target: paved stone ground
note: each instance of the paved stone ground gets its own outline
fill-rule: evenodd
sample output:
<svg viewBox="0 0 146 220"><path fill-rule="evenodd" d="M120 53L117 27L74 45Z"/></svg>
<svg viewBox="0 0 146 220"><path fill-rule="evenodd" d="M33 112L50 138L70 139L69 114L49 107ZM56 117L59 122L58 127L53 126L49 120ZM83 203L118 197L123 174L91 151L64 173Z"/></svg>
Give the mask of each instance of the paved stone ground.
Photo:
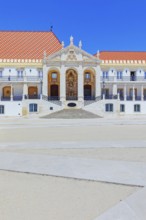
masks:
<svg viewBox="0 0 146 220"><path fill-rule="evenodd" d="M100 182L104 182L109 185L114 183L114 186L121 185L133 187L137 187L138 191L132 194L104 212L104 213L91 220L146 220L146 161L144 156L146 147L146 137L145 133L146 127L146 122L145 118L129 119L101 119L99 118L87 119L77 119L61 120L56 119L48 121L43 119L19 120L1 120L0 125L0 169L19 172L56 176L75 179ZM91 151L91 148L97 150L97 148L105 149L103 153L104 157L100 158L89 158L89 151L82 159L77 151L82 151L84 154L85 149ZM47 155L46 152L50 150L59 149L63 151L64 148L68 153L52 155ZM73 151L77 153L73 156L72 154ZM116 153L116 157L114 159L114 152ZM121 157L122 151L124 151L122 158ZM40 151L37 155L36 150ZM127 153L127 157L123 155ZM61 112L56 114L63 114ZM110 156L108 155L111 150ZM98 152L95 153L99 156ZM71 148L72 152L69 152ZM138 152L136 156L136 151Z"/></svg>
<svg viewBox="0 0 146 220"><path fill-rule="evenodd" d="M56 118L57 120L57 118L60 119L82 119L95 118L99 118L101 117L97 115L86 111L81 109L65 109L60 111L41 117L44 118L52 119Z"/></svg>

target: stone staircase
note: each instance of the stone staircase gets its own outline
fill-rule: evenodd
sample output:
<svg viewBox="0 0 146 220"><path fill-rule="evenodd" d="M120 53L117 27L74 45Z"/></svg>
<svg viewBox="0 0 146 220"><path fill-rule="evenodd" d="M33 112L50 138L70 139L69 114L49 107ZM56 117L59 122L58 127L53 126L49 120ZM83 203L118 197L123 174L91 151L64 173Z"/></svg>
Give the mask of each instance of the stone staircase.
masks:
<svg viewBox="0 0 146 220"><path fill-rule="evenodd" d="M56 119L54 118L59 119L84 119L97 118L101 118L101 117L97 115L90 112L86 111L82 109L63 109L63 110L56 112L50 114L42 117L40 118L52 119Z"/></svg>

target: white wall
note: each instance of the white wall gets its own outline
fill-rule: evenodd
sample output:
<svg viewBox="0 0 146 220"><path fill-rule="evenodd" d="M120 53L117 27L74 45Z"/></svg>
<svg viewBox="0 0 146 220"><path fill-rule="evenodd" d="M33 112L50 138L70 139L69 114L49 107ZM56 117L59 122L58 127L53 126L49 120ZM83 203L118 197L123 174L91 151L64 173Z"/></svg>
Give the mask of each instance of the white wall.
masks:
<svg viewBox="0 0 146 220"><path fill-rule="evenodd" d="M22 102L16 102L18 101L13 102L9 101L0 101L0 105L4 105L4 114L0 114L0 118L2 116L22 116Z"/></svg>
<svg viewBox="0 0 146 220"><path fill-rule="evenodd" d="M128 102L122 101L124 102L120 102L120 104L124 104L125 106L125 113L119 113L122 114L129 115L127 114L132 115L139 115L146 114L146 101L140 102L142 101L126 101ZM135 104L139 104L141 107L140 108L140 112L134 112L134 106Z"/></svg>

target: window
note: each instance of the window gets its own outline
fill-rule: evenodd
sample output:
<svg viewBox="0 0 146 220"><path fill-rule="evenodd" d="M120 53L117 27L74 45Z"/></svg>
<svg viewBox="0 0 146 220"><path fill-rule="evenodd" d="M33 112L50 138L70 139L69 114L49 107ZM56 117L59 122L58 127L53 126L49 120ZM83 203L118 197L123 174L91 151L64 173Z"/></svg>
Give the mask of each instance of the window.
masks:
<svg viewBox="0 0 146 220"><path fill-rule="evenodd" d="M138 104L134 105L134 112L140 112L140 106L141 105Z"/></svg>
<svg viewBox="0 0 146 220"><path fill-rule="evenodd" d="M4 105L0 105L0 114L4 114Z"/></svg>
<svg viewBox="0 0 146 220"><path fill-rule="evenodd" d="M136 81L136 73L133 71L131 71L130 74L130 80L132 81Z"/></svg>
<svg viewBox="0 0 146 220"><path fill-rule="evenodd" d="M37 112L38 107L37 104L32 103L30 104L29 105L29 112Z"/></svg>
<svg viewBox="0 0 146 220"><path fill-rule="evenodd" d="M85 79L90 79L90 73L85 73Z"/></svg>
<svg viewBox="0 0 146 220"><path fill-rule="evenodd" d="M23 70L18 70L17 73L18 78L22 78L23 76Z"/></svg>
<svg viewBox="0 0 146 220"><path fill-rule="evenodd" d="M124 92L122 88L118 88L118 90L117 91L121 99L122 98L124 97Z"/></svg>
<svg viewBox="0 0 146 220"><path fill-rule="evenodd" d="M2 76L2 70L0 70L0 79Z"/></svg>
<svg viewBox="0 0 146 220"><path fill-rule="evenodd" d="M108 77L108 73L109 72L105 71L101 74L103 74L103 79L107 79Z"/></svg>
<svg viewBox="0 0 146 220"><path fill-rule="evenodd" d="M122 79L122 71L117 71L117 79Z"/></svg>
<svg viewBox="0 0 146 220"><path fill-rule="evenodd" d="M38 70L38 77L41 78L43 77L43 74L42 70Z"/></svg>
<svg viewBox="0 0 146 220"><path fill-rule="evenodd" d="M146 79L146 72L144 72L144 79Z"/></svg>
<svg viewBox="0 0 146 220"><path fill-rule="evenodd" d="M126 105L122 104L120 106L120 112L125 112L125 106Z"/></svg>
<svg viewBox="0 0 146 220"><path fill-rule="evenodd" d="M105 107L105 111L108 112L113 112L113 104L106 104Z"/></svg>
<svg viewBox="0 0 146 220"><path fill-rule="evenodd" d="M57 73L52 73L52 79L57 79Z"/></svg>

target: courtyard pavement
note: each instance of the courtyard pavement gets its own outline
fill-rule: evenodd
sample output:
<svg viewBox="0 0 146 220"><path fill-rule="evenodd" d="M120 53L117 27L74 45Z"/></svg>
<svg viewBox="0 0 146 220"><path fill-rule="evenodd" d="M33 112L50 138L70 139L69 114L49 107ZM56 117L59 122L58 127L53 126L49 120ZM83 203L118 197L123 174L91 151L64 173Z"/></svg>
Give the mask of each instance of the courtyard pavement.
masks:
<svg viewBox="0 0 146 220"><path fill-rule="evenodd" d="M61 149L65 149L69 151L70 149L79 150L100 148L101 149L113 149L128 148L128 155L135 147L140 151L142 149L146 149L146 137L144 127L146 130L146 121L138 118L135 121L131 119L127 120L112 119L80 120L59 121L55 120L45 121L48 119L34 120L22 120L14 122L13 120L2 120L0 123L0 129L3 133L3 135L7 134L7 138L4 142L4 136L0 136L1 143L0 144L0 170L12 171L26 173L31 173L35 174L53 176L83 180L102 182L112 184L126 185L139 187L139 190L109 209L95 219L88 219L91 220L146 220L146 160L142 161L140 156L138 161L128 161L126 158L121 160L104 159L99 159L89 158L87 155L83 157L74 155L72 156L67 154L63 155L49 155L45 154L46 150ZM87 135L86 130L88 126L92 126L91 134L87 137L81 134L81 138L77 137L77 139L66 137L63 138L61 131L66 128L72 132L73 126L76 131L80 133L80 129L84 130L83 134ZM41 131L48 129L48 134L52 127L59 128L54 136L46 137L45 135L45 141L41 135ZM37 141L29 137L29 132L33 132L34 127L36 134L36 140L39 134L42 141ZM25 138L22 137L22 142L20 142L21 138L16 135L23 136L22 129L28 129L25 134ZM11 130L16 132L15 136L16 140L7 132ZM106 129L111 127L111 133L105 133L101 131ZM36 154L34 150L41 149L41 146L44 151ZM121 133L117 136L116 130L121 128ZM58 135L58 141L55 141L55 135ZM67 136L74 135L68 132ZM97 135L94 133L97 128ZM33 153L28 151L31 149ZM122 130L124 125L124 131ZM113 134L115 131L115 137ZM131 134L131 129L133 133Z"/></svg>

